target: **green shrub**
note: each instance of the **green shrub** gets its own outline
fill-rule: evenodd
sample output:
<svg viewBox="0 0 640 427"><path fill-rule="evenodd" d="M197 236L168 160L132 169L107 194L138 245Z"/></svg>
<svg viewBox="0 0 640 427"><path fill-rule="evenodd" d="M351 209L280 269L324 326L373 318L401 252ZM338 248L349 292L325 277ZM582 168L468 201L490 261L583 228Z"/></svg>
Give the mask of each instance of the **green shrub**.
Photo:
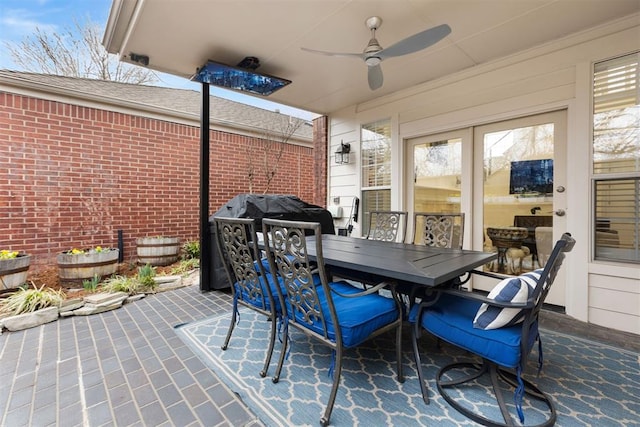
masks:
<svg viewBox="0 0 640 427"><path fill-rule="evenodd" d="M200 260L196 258L192 258L185 260L181 261L177 266L172 268L170 272L171 275L181 275L186 273L192 270L199 268L200 264Z"/></svg>
<svg viewBox="0 0 640 427"><path fill-rule="evenodd" d="M32 282L33 288L27 287L21 288L4 299L0 304L0 311L14 315L32 312L46 307L59 306L64 299L64 293L60 291L54 290L43 285L39 289Z"/></svg>
<svg viewBox="0 0 640 427"><path fill-rule="evenodd" d="M200 257L200 245L199 241L192 241L188 242L185 242L182 247L183 253L183 260L197 259L201 258Z"/></svg>
<svg viewBox="0 0 640 427"><path fill-rule="evenodd" d="M103 283L102 288L105 292L113 293L118 292L124 292L130 295L134 295L140 292L141 286L139 281L135 278L128 277L117 275L108 279Z"/></svg>
<svg viewBox="0 0 640 427"><path fill-rule="evenodd" d="M83 280L83 289L89 292L95 292L96 289L101 280L101 277L96 274L95 273L93 277L94 278L90 279Z"/></svg>
<svg viewBox="0 0 640 427"><path fill-rule="evenodd" d="M140 284L142 289L147 290L151 290L151 291L155 290L157 284L154 278L156 275L156 267L151 266L150 264L146 264L146 265L138 269L137 279Z"/></svg>

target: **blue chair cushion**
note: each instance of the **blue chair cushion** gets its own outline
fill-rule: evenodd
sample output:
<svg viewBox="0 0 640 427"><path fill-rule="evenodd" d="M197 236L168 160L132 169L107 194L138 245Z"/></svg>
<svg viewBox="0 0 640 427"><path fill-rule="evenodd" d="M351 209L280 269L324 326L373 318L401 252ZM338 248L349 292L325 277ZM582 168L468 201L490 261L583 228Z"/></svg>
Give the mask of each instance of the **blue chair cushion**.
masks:
<svg viewBox="0 0 640 427"><path fill-rule="evenodd" d="M365 341L375 331L397 320L399 315L398 309L394 300L377 294L372 294L359 297L343 297L332 291L332 296L338 320L342 332L343 346L348 347L354 347ZM322 286L317 286L316 289L320 303L327 325L327 333L330 340L335 342L335 327L330 316L326 295ZM333 282L328 285L342 294L355 294L364 290L353 286L345 282ZM323 328L319 319L313 319L313 323L308 323L302 316L300 312L296 312L296 322L307 327L317 333L323 335Z"/></svg>
<svg viewBox="0 0 640 427"><path fill-rule="evenodd" d="M525 303L532 294L535 287L540 277L542 270L536 270L519 276L506 278L498 283L487 296L489 298L499 302L512 302ZM521 313L522 309L512 308L503 308L489 305L485 303L480 306L477 312L473 322L474 327L481 329L495 329L515 324L522 321Z"/></svg>
<svg viewBox="0 0 640 427"><path fill-rule="evenodd" d="M264 269L266 273L270 273L271 272L270 265L267 258L265 257L264 257L260 259L260 261L254 261L254 267L256 271L256 272L260 273L260 268L258 264L258 262L260 262L262 264Z"/></svg>
<svg viewBox="0 0 640 427"><path fill-rule="evenodd" d="M265 277L261 276L259 278L262 291L264 295L264 305L262 299L262 298L257 295L253 295L246 289L241 289L237 282L234 285L235 291L238 298L255 307L269 311L271 310L271 306L265 284ZM280 301L277 291L276 284L271 274L266 274L266 280L273 296L276 313L282 313ZM278 277L278 284L282 287L282 279Z"/></svg>
<svg viewBox="0 0 640 427"><path fill-rule="evenodd" d="M474 329L472 320L480 305L479 302L464 298L444 294L434 306L425 309L420 322L423 328L441 339L496 363L504 367L515 368L520 364L521 352L520 348L522 329L522 325L516 325L490 330ZM537 322L531 326L527 348L527 355L538 336ZM410 314L409 321L415 323L420 306L415 304Z"/></svg>

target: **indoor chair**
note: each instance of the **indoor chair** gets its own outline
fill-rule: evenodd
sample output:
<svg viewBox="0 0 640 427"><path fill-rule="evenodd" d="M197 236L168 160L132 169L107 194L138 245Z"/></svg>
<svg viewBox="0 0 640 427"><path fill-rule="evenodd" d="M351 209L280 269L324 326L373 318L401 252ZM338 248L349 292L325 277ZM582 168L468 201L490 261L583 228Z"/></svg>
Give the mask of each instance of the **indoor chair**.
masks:
<svg viewBox="0 0 640 427"><path fill-rule="evenodd" d="M424 401L428 403L428 392L423 375L417 339L422 328L439 339L470 352L481 360L453 363L441 368L436 375L436 384L439 392L448 403L465 416L483 425L502 426L517 425L511 416L504 395L510 390L514 390L514 404L520 423L524 423L523 398L525 394L536 400L538 406L544 409L545 420L535 425L548 426L554 424L556 417L554 405L548 396L530 382L522 378L528 355L538 340L538 370L542 368L542 346L538 326L538 314L567 253L572 250L575 240L566 232L555 245L544 269L535 270L516 277L504 277L481 271L471 273L502 280L487 296L477 293L453 288L437 290L431 299L413 307L409 319L413 326L411 335L420 384ZM493 419L480 409L487 406L477 402L473 405L465 405L461 396L483 389L480 380L489 377L493 393L503 419Z"/></svg>
<svg viewBox="0 0 640 427"><path fill-rule="evenodd" d="M268 261L261 258L261 252L258 246L258 240L255 228L255 220L250 218L230 218L216 217L219 251L224 258L223 264L231 285L233 303L231 320L225 340L221 348L226 351L238 318L238 304L256 311L266 316L271 323L271 331L263 368L259 373L264 378L267 374L275 342L277 326L282 317L281 302L279 298L276 283L281 281L267 271Z"/></svg>
<svg viewBox="0 0 640 427"><path fill-rule="evenodd" d="M414 214L413 231L414 235L413 244L423 244L429 246L445 248L462 249L463 244L464 222L464 213L436 213L418 212Z"/></svg>
<svg viewBox="0 0 640 427"><path fill-rule="evenodd" d="M535 228L534 233L536 242L537 262L542 269L544 267L551 252L553 247L553 227L548 227L540 226Z"/></svg>
<svg viewBox="0 0 640 427"><path fill-rule="evenodd" d="M371 211L369 218L369 230L366 238L372 240L376 240L394 242L404 242L407 222L407 212L403 211Z"/></svg>
<svg viewBox="0 0 640 427"><path fill-rule="evenodd" d="M287 221L272 219L263 219L263 229L270 268L283 279L283 287L278 289L286 310L282 330L282 347L276 372L273 378L274 383L278 383L290 339L289 330L291 326L332 349L332 363L328 373L333 376L333 383L325 411L320 420L323 427L329 423L339 385L342 368L342 357L345 349L355 347L375 336L395 330L396 339L397 377L400 382L404 382L401 360L402 317L400 303L394 288L390 287L391 299L380 295L376 291L389 284L382 283L365 291L343 281L329 282L323 258L320 223ZM320 285L314 285L313 274L320 276ZM314 255L312 265L309 248Z"/></svg>

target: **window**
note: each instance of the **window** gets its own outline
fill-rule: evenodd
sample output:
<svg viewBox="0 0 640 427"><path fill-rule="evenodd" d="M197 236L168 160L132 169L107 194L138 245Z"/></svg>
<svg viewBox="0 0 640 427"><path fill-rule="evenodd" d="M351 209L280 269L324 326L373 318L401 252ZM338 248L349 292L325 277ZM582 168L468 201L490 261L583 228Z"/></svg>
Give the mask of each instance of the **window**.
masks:
<svg viewBox="0 0 640 427"><path fill-rule="evenodd" d="M391 120L383 120L367 124L361 127L362 191L363 235L368 234L369 219L371 210L391 210Z"/></svg>
<svg viewBox="0 0 640 427"><path fill-rule="evenodd" d="M593 163L594 225L595 259L636 263L640 263L640 56L640 52L595 64L593 84Z"/></svg>

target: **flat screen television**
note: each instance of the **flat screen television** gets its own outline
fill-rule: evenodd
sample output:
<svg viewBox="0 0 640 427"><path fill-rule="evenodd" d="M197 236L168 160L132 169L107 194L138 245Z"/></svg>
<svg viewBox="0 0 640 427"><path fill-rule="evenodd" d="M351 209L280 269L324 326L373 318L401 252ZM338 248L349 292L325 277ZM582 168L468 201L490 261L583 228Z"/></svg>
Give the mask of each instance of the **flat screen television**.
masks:
<svg viewBox="0 0 640 427"><path fill-rule="evenodd" d="M509 194L549 194L553 192L553 159L541 159L537 160L515 161L511 162Z"/></svg>
<svg viewBox="0 0 640 427"><path fill-rule="evenodd" d="M199 69L195 75L191 77L191 80L208 83L220 87L243 92L248 92L259 95L267 96L287 85L292 82L289 80L260 73L251 69L232 66L210 60Z"/></svg>

